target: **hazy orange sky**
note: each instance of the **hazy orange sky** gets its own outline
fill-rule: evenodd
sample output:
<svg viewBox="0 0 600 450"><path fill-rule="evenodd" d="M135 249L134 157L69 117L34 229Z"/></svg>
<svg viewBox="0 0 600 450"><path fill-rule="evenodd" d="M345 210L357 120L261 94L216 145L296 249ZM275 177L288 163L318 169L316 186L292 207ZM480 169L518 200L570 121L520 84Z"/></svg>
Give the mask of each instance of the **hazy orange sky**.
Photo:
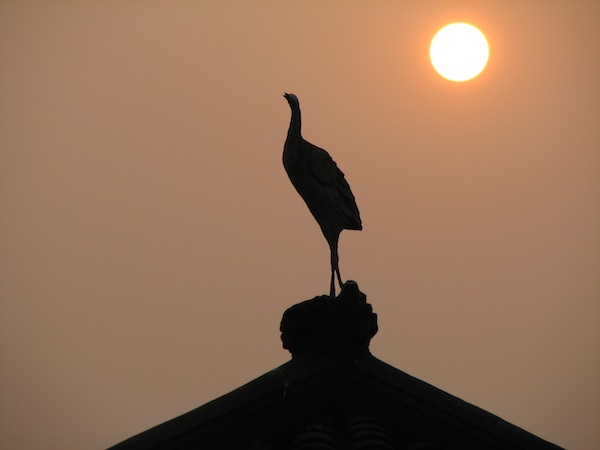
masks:
<svg viewBox="0 0 600 450"><path fill-rule="evenodd" d="M600 27L600 3L593 1L426 1L302 1L129 1L4 1L0 3L0 443L1 449L102 449L201 405L290 360L281 346L278 329L282 311L297 302L328 292L329 258L326 240L287 177L280 160L290 114L283 92L297 93L303 111L303 137L329 151L348 177L360 209L365 230L342 232L340 247L342 276L356 280L378 314L380 330L370 346L375 357L570 450L600 449ZM487 69L471 82L453 83L436 74L428 60L429 41L440 27L457 20L475 24L487 35L491 50Z"/></svg>

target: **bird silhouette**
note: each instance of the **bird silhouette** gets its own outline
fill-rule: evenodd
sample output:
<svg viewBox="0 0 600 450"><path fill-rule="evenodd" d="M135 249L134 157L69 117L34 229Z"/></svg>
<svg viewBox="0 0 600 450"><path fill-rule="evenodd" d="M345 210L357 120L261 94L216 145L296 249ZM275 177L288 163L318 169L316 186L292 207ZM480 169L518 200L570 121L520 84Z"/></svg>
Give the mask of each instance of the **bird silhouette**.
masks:
<svg viewBox="0 0 600 450"><path fill-rule="evenodd" d="M291 119L283 152L283 165L292 183L307 205L320 227L329 245L331 254L331 268L330 297L335 299L335 275L341 288L343 284L339 268L338 244L340 232L345 229L356 230L362 230L362 225L358 208L354 196L344 175L327 151L312 144L302 138L301 133L301 113L298 98L293 94L283 94L291 107Z"/></svg>

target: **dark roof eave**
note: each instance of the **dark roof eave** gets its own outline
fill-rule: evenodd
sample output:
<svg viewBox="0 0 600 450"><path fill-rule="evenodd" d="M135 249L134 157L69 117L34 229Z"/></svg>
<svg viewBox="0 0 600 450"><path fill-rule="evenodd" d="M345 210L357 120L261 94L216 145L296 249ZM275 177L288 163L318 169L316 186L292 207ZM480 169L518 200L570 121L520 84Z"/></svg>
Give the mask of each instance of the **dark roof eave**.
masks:
<svg viewBox="0 0 600 450"><path fill-rule="evenodd" d="M495 448L552 450L560 448L487 412L391 366L369 355L358 359L326 357L298 357L231 392L185 414L150 429L116 445L110 450L185 448L185 442L197 443L234 429L251 418L255 419L266 411L286 409L286 400L294 397L296 402L302 402L302 397L324 386L338 383L343 377L361 389L374 392L420 414L432 421L443 423L465 434L470 434L480 440L494 442Z"/></svg>

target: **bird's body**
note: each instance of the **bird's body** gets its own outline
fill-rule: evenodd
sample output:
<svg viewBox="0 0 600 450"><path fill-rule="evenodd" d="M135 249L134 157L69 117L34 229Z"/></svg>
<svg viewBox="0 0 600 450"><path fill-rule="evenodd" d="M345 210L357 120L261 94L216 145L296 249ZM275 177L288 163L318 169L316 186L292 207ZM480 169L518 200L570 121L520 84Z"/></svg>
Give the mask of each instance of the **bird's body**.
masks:
<svg viewBox="0 0 600 450"><path fill-rule="evenodd" d="M343 284L339 270L338 246L339 236L343 229L361 230L362 226L359 211L353 194L342 172L327 152L303 139L301 135L301 116L298 99L294 94L284 94L292 110L292 115L283 153L283 164L292 183L317 221L329 245L331 253L331 271L330 296L335 298L335 286L334 279L336 275L340 286Z"/></svg>

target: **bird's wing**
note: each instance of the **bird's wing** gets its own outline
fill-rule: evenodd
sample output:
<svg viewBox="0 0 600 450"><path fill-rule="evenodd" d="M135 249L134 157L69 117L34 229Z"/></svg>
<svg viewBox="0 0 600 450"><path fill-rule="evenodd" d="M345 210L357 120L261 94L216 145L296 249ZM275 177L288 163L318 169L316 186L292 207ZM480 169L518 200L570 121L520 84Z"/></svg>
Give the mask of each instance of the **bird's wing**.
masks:
<svg viewBox="0 0 600 450"><path fill-rule="evenodd" d="M306 153L310 156L309 167L312 174L319 182L326 185L330 185L334 184L338 181L339 175L341 172L329 154L325 150L307 142L305 143L310 147L310 151ZM343 174L341 174L341 175L343 179Z"/></svg>
<svg viewBox="0 0 600 450"><path fill-rule="evenodd" d="M311 172L318 182L326 187L324 194L331 197L331 201L335 203L349 220L344 227L351 229L361 229L362 226L358 209L356 205L355 198L348 183L345 178L344 174L339 168L327 151L305 141L311 147L311 151L306 153L311 154L309 166Z"/></svg>

